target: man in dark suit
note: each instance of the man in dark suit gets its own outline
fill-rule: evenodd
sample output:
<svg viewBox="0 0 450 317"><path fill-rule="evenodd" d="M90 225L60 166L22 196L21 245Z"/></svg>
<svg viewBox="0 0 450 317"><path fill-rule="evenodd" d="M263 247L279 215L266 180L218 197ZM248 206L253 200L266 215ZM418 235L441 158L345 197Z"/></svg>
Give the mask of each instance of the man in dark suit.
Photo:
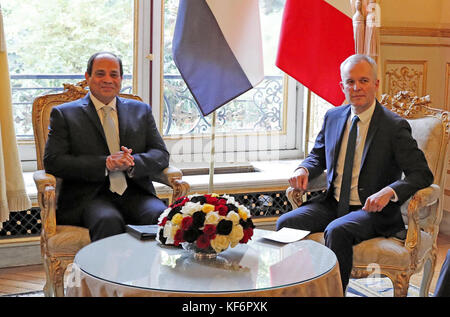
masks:
<svg viewBox="0 0 450 317"><path fill-rule="evenodd" d="M83 226L89 229L92 242L108 236L125 232L125 224L154 224L166 206L156 197L151 178L169 165L169 155L163 140L158 131L149 105L135 100L118 97L123 76L122 61L115 55L108 52L101 52L93 55L89 60L85 75L90 91L84 98L54 107L51 112L48 139L45 149L44 161L45 171L63 179L57 203L57 223L62 224Z"/></svg>
<svg viewBox="0 0 450 317"><path fill-rule="evenodd" d="M336 253L339 264L344 293L348 284L352 266L353 245L378 236L390 236L404 229L404 224L401 217L400 206L419 189L429 186L434 179L424 155L411 135L411 128L407 121L383 107L376 100L376 94L379 84L376 64L370 57L358 54L349 57L341 64L341 88L350 104L337 107L330 110L325 114L323 126L316 139L314 147L289 180L291 187L305 190L309 180L316 177L327 169L327 192L313 198L297 209L282 215L277 222L277 230L283 227L288 227L324 233L325 245ZM405 176L402 180L402 172Z"/></svg>

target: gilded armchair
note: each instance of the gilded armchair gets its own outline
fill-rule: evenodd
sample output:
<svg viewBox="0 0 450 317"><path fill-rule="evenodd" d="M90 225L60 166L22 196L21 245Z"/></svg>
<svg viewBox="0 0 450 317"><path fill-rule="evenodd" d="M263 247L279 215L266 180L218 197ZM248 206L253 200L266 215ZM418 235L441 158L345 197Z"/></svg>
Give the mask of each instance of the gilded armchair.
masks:
<svg viewBox="0 0 450 317"><path fill-rule="evenodd" d="M41 248L46 274L46 282L44 290L46 296L64 296L64 274L68 265L72 262L75 255L82 247L90 243L90 239L88 229L76 226L58 225L55 216L58 191L62 180L44 172L43 160L44 150L48 132L50 112L54 106L81 98L89 91L85 89L87 84L84 80L76 85L65 84L63 93L46 95L36 98L33 104L32 117L36 148L37 164L38 169L33 176L38 192L38 200L41 218ZM182 172L175 167L169 165L154 181L164 184L172 188L172 201L186 194L189 189L189 184L182 180ZM138 96L127 94L120 94L121 97L130 98L141 100Z"/></svg>
<svg viewBox="0 0 450 317"><path fill-rule="evenodd" d="M392 97L388 95L383 95L380 103L392 111L407 119L411 126L413 137L417 140L419 148L423 151L434 176L434 184L415 193L413 197L403 204L401 208L402 216L407 228L405 237L394 237L388 238L380 237L368 240L354 246L352 277L359 278L374 276L378 274L385 275L392 281L394 289L394 296L406 296L411 275L416 273L423 269L423 276L420 291L420 296L428 296L431 281L435 266L437 247L436 242L442 215L443 193L448 157L449 123L448 112L438 109L429 108L430 100L428 96L419 98L408 92L403 91ZM307 195L300 190L288 187L286 194L294 209L301 205ZM316 192L326 189L326 173L309 181L307 192ZM324 244L323 233L314 233L306 237Z"/></svg>

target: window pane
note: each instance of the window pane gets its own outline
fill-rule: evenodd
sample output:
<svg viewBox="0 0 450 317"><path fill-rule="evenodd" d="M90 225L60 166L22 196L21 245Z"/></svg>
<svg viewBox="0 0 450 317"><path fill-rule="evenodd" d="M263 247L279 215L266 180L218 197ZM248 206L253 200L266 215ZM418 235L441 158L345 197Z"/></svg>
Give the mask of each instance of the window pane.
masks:
<svg viewBox="0 0 450 317"><path fill-rule="evenodd" d="M2 1L2 5L7 43L8 57L11 79L15 126L17 136L32 137L31 110L33 100L40 95L57 92L63 89L63 83L76 83L83 80L88 58L97 51L110 51L120 56L123 62L125 78L122 89L131 93L132 85L131 77L133 66L133 14L134 0L44 0L22 0L20 1Z"/></svg>
<svg viewBox="0 0 450 317"><path fill-rule="evenodd" d="M260 11L263 40L264 69L265 79L256 87L238 97L216 111L217 120L215 129L219 133L236 133L273 132L282 131L284 127L285 108L284 101L284 77L282 72L275 66L275 62L282 15L284 4L284 0L260 0ZM173 61L172 52L172 41L178 5L178 0L164 0L164 37L163 60L164 79L163 96L163 135L192 134L210 133L212 114L206 117L202 116L198 109L195 101L180 75Z"/></svg>

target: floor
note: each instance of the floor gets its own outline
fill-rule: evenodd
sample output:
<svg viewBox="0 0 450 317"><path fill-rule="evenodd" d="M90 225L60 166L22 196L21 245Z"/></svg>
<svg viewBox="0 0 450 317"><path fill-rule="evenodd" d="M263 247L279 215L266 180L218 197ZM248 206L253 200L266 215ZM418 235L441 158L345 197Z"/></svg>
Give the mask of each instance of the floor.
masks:
<svg viewBox="0 0 450 317"><path fill-rule="evenodd" d="M45 283L45 273L42 265L32 265L28 266L5 268L0 268L0 296L4 295L22 293L42 290ZM439 235L438 240L438 249L437 262L430 289L430 292L434 292L436 284L443 261L444 262L447 252L450 248L450 236L443 235ZM419 273L412 276L410 280L410 283L416 286L420 286L421 274Z"/></svg>

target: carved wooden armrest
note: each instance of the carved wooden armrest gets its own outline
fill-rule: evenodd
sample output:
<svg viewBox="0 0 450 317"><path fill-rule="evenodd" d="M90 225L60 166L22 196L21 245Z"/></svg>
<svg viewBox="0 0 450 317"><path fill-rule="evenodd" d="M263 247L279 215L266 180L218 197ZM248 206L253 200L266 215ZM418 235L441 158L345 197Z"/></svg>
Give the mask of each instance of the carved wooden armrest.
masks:
<svg viewBox="0 0 450 317"><path fill-rule="evenodd" d="M441 191L440 187L436 184L432 184L431 186L425 188L418 191L413 195L408 204L407 210L408 214L408 227L407 236L405 242L405 247L412 251L420 245L420 230L419 217L420 209L438 203L440 197ZM437 215L432 215L435 217Z"/></svg>
<svg viewBox="0 0 450 317"><path fill-rule="evenodd" d="M308 184L306 192L315 192L325 190L327 187L327 174L325 170L322 174L308 181ZM290 187L286 191L287 197L294 210L295 209L301 206L303 202L303 197L305 192L300 189L297 189Z"/></svg>
<svg viewBox="0 0 450 317"><path fill-rule="evenodd" d="M42 234L48 237L54 235L56 232L56 180L55 176L47 173L43 170L39 170L34 172L33 176L38 192L38 201L40 208L40 212L42 224Z"/></svg>
<svg viewBox="0 0 450 317"><path fill-rule="evenodd" d="M181 179L183 175L181 170L173 166L168 166L170 167L165 168L162 172L154 177L153 178L154 181L164 184L172 188L173 192L172 199L175 200L178 198L187 194L191 186L185 181Z"/></svg>

